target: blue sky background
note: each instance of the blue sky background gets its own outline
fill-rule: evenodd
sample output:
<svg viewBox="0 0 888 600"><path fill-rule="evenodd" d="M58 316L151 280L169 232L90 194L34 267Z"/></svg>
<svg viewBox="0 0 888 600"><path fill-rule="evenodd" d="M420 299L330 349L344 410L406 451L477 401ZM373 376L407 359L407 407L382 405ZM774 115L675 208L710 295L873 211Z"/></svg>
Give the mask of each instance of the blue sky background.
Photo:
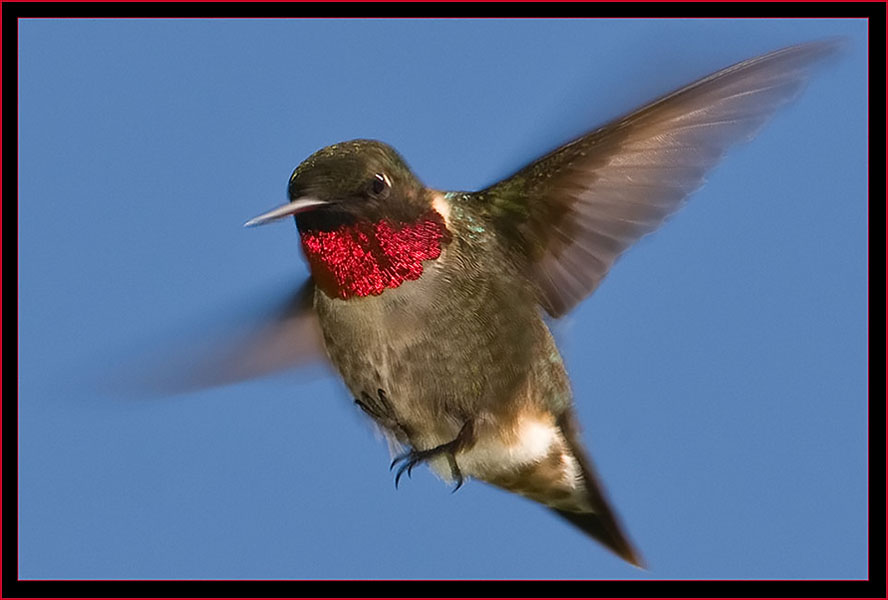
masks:
<svg viewBox="0 0 888 600"><path fill-rule="evenodd" d="M866 571L867 332L866 29L865 21L795 20L544 21L26 20L20 23L20 577L35 578L864 578ZM817 74L800 100L776 116L752 143L734 149L682 212L622 258L600 289L559 327L586 442L621 518L650 566L649 573L631 567L532 502L473 481L454 495L424 467L395 491L386 450L335 377L308 380L288 374L205 391L149 400L100 390L96 384L153 340L174 348L200 325L226 327L244 315L243 307L275 302L268 292L306 276L296 231L291 222L246 231L243 221L284 201L287 176L302 159L323 145L363 136L394 144L426 184L441 189L480 189L551 148L640 104L724 66L790 44L834 35L850 37L846 55Z"/></svg>

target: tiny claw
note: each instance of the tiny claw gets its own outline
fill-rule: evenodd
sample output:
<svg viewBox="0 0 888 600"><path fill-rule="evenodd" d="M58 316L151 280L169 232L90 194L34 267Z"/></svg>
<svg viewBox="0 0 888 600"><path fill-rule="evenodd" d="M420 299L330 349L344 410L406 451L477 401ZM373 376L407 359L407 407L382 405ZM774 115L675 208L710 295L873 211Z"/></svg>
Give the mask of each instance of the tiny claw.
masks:
<svg viewBox="0 0 888 600"><path fill-rule="evenodd" d="M395 466L401 463L396 473L395 480L395 486L398 490L399 482L405 471L406 471L409 477L412 477L411 472L416 463L412 452L408 452L397 457L393 460L390 466L390 471L394 469Z"/></svg>
<svg viewBox="0 0 888 600"><path fill-rule="evenodd" d="M451 471L452 476L453 476L457 483L451 493L455 493L459 489L461 488L464 482L464 478L458 465L455 456L449 455L449 459Z"/></svg>
<svg viewBox="0 0 888 600"><path fill-rule="evenodd" d="M451 441L426 450L412 450L398 456L391 462L389 469L391 471L401 462L395 477L395 487L398 488L400 480L406 470L408 477L412 478L412 471L415 466L437 455L445 454L450 462L451 472L457 484L453 492L459 489L464 483L464 479L458 465L454 454L472 438L472 421L467 421L464 425L455 439ZM384 398L384 394L380 389L380 395Z"/></svg>
<svg viewBox="0 0 888 600"><path fill-rule="evenodd" d="M396 465L401 462L412 458L412 452L406 452L395 457L392 461L389 468L390 471L393 470Z"/></svg>

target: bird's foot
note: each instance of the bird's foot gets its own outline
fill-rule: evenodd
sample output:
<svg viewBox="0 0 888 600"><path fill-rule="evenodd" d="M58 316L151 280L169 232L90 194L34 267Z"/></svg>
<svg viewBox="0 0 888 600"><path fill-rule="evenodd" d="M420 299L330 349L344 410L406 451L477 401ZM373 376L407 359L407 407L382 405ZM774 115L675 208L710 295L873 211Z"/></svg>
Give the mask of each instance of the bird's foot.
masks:
<svg viewBox="0 0 888 600"><path fill-rule="evenodd" d="M367 392L362 392L360 399L355 398L355 402L363 411L376 420L383 423L394 420L394 415L393 410L384 390L378 388L376 397L370 396Z"/></svg>
<svg viewBox="0 0 888 600"><path fill-rule="evenodd" d="M452 492L456 492L464 483L464 478L459 468L455 458L457 452L468 445L473 441L473 430L471 421L467 421L463 426L454 440L426 450L412 450L395 458L390 465L390 471L398 465L395 477L395 487L398 487L400 479L405 472L410 477L415 466L441 454L446 454L451 470L452 477L457 482Z"/></svg>

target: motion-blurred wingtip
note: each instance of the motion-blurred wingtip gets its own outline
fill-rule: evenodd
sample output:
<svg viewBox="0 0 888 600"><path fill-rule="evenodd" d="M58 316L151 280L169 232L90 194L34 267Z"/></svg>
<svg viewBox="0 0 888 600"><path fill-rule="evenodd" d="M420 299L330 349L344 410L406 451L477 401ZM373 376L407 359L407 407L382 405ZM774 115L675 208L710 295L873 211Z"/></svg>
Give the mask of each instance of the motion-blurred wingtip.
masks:
<svg viewBox="0 0 888 600"><path fill-rule="evenodd" d="M835 36L802 43L782 49L776 52L798 52L802 51L808 53L812 61L823 62L835 60L848 51L850 44L850 38L846 36Z"/></svg>

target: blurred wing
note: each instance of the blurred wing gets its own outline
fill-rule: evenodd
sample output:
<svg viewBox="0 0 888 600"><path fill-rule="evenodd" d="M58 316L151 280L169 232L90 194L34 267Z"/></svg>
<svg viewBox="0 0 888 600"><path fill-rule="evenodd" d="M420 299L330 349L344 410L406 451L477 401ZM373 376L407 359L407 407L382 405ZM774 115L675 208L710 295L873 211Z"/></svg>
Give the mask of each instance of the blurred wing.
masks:
<svg viewBox="0 0 888 600"><path fill-rule="evenodd" d="M619 256L638 239L651 232L680 207L687 196L703 184L705 172L717 162L731 144L751 138L774 112L799 94L814 63L836 52L837 41L822 41L789 47L733 65L672 93L632 113L563 146L479 194L497 229L518 246L518 254L526 256L541 304L553 317L561 316L594 291Z"/></svg>
<svg viewBox="0 0 888 600"><path fill-rule="evenodd" d="M164 348L147 354L118 370L118 376L112 386L116 393L165 394L183 392L232 383L299 366L323 362L325 357L320 329L313 307L314 283L309 279L277 307L260 315L252 314L250 318L232 319L209 328L203 328L199 334L191 333L180 336L175 343L163 343Z"/></svg>

